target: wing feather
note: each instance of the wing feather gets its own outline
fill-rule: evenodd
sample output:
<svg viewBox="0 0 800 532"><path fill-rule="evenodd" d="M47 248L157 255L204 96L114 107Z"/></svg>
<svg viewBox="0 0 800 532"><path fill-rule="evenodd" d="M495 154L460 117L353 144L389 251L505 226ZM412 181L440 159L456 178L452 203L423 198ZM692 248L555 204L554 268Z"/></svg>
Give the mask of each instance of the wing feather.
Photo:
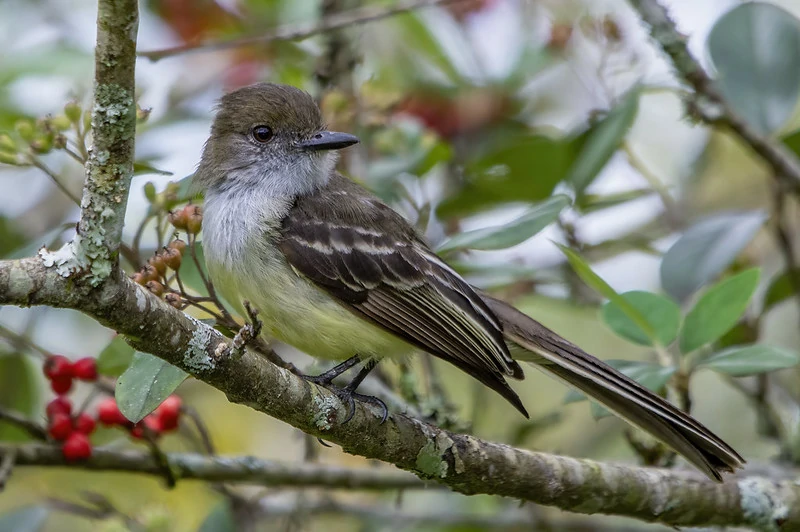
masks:
<svg viewBox="0 0 800 532"><path fill-rule="evenodd" d="M518 398L502 376L523 377L522 369L510 356L499 321L474 290L432 252L399 215L344 178L336 177L332 185L345 192L333 195L322 192L299 199L282 223L282 237L278 245L292 268L329 293L351 311L432 354L451 362L497 391L527 415ZM344 199L348 194L354 197L349 201ZM355 209L352 199L359 200Z"/></svg>

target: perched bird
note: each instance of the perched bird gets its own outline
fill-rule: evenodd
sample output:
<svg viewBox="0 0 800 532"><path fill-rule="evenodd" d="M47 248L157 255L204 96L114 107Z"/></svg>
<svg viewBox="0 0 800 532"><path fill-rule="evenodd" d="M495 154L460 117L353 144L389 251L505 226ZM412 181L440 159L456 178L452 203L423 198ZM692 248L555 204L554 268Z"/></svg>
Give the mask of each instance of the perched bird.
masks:
<svg viewBox="0 0 800 532"><path fill-rule="evenodd" d="M270 335L313 356L346 361L311 381L330 386L333 378L362 361L364 366L349 386L336 391L342 399L352 403L354 397L380 403L377 399L355 393L358 385L381 357L404 357L418 348L453 364L500 394L527 417L527 412L505 377L524 378L518 360L530 362L590 396L624 419L670 446L711 478L720 481L722 472L731 472L745 463L737 452L692 417L512 307L475 289L435 254L404 218L363 188L335 171L336 151L359 142L355 135L326 131L319 109L309 94L291 86L263 83L233 91L222 98L194 180L205 192L203 236L206 265L216 286L232 304L247 300L257 308Z"/></svg>

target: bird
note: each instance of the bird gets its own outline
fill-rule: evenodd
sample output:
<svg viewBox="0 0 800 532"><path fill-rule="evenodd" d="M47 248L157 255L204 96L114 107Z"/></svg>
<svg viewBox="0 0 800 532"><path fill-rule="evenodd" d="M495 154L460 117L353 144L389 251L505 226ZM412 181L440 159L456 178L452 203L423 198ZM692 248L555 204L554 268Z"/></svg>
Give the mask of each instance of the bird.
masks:
<svg viewBox="0 0 800 532"><path fill-rule="evenodd" d="M356 392L360 383L382 358L401 359L421 350L446 361L491 388L527 417L529 413L506 379L524 379L521 362L529 363L575 388L673 449L712 480L722 481L722 474L742 467L745 461L733 448L691 416L510 305L472 286L434 252L407 220L365 188L335 170L339 151L360 141L354 135L326 130L320 109L310 94L292 86L264 82L236 89L221 98L193 180L204 193L203 242L207 270L217 290L240 310L245 299L257 309L267 336L293 346L314 357L344 362L323 374L306 378L335 390L343 401L371 401L387 411L381 400ZM332 380L357 364L363 364L355 378L344 388L333 387Z"/></svg>

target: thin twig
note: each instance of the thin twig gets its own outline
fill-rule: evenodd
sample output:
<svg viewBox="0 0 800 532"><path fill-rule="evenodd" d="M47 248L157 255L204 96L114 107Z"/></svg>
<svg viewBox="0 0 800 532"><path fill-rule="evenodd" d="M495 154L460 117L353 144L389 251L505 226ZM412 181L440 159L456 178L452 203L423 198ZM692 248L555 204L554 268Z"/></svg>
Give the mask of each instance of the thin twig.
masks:
<svg viewBox="0 0 800 532"><path fill-rule="evenodd" d="M171 56L193 52L207 52L279 41L304 39L318 34L375 21L411 11L442 4L459 2L464 0L412 0L400 2L393 7L369 6L328 17L316 23L307 23L283 26L263 35L223 41L190 44L159 50L139 52L139 56L155 61Z"/></svg>
<svg viewBox="0 0 800 532"><path fill-rule="evenodd" d="M320 464L288 463L261 459L250 456L237 456L215 457L197 453L166 453L164 457L178 480L197 479L215 482L237 483L278 487L319 487L360 490L427 489L437 489L437 485L423 481L410 473L393 469L353 468ZM163 476L162 466L156 462L151 453L135 450L120 450L100 447L93 449L92 457L85 461L71 462L64 458L60 448L54 445L28 443L19 445L0 443L0 457L13 450L17 452L17 467L28 466L45 466L92 470L128 472L140 474Z"/></svg>
<svg viewBox="0 0 800 532"><path fill-rule="evenodd" d="M0 421L5 421L18 427L24 430L33 437L40 440L47 440L47 432L41 425L29 419L21 413L4 408L0 408Z"/></svg>
<svg viewBox="0 0 800 532"><path fill-rule="evenodd" d="M191 406L185 405L181 407L181 413L189 417L192 421L198 434L204 450L208 455L213 456L216 454L216 450L209 432L197 410Z"/></svg>
<svg viewBox="0 0 800 532"><path fill-rule="evenodd" d="M13 470L16 460L17 453L16 450L12 450L4 455L0 461L0 493L4 490L8 480Z"/></svg>
<svg viewBox="0 0 800 532"><path fill-rule="evenodd" d="M0 324L0 337L4 337L12 342L16 346L14 347L24 346L36 352L46 358L52 356L53 353L43 348L25 336L17 333L10 329Z"/></svg>
<svg viewBox="0 0 800 532"><path fill-rule="evenodd" d="M79 206L80 206L80 199L69 190L61 181L59 175L54 172L36 157L31 156L29 160L32 165L40 170L50 177L53 182L61 192L65 194L72 202Z"/></svg>

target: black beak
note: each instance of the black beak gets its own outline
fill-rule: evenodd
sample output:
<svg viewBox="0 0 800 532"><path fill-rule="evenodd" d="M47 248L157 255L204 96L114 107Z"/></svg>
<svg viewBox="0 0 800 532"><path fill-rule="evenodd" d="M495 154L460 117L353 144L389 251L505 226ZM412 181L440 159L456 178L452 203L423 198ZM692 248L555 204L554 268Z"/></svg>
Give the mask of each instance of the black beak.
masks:
<svg viewBox="0 0 800 532"><path fill-rule="evenodd" d="M327 131L323 131L316 134L308 140L298 142L297 146L305 150L311 151L332 150L336 150L348 147L359 142L359 139L355 136L347 133Z"/></svg>

